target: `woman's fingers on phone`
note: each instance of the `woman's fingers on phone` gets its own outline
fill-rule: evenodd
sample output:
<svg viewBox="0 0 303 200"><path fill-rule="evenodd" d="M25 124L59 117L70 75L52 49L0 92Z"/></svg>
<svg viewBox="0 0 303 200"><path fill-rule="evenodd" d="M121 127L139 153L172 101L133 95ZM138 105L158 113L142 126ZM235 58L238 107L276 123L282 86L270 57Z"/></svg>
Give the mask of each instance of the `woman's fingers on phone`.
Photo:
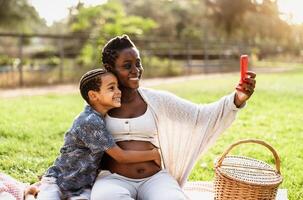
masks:
<svg viewBox="0 0 303 200"><path fill-rule="evenodd" d="M247 94L250 96L252 93L253 95L254 89L249 87L247 89L246 87Z"/></svg>
<svg viewBox="0 0 303 200"><path fill-rule="evenodd" d="M252 71L247 71L246 74L247 74L249 78L251 78L255 79L256 77L256 73Z"/></svg>
<svg viewBox="0 0 303 200"><path fill-rule="evenodd" d="M245 78L244 81L244 83L246 83L252 86L253 87L255 87L256 81L255 79L247 78Z"/></svg>
<svg viewBox="0 0 303 200"><path fill-rule="evenodd" d="M250 96L254 91L254 84L252 84L244 82L245 83L241 84L241 88L242 88L244 93Z"/></svg>
<svg viewBox="0 0 303 200"><path fill-rule="evenodd" d="M239 83L236 87L235 89L238 91L239 91L247 95L247 91L245 91L245 87L244 89L243 84Z"/></svg>

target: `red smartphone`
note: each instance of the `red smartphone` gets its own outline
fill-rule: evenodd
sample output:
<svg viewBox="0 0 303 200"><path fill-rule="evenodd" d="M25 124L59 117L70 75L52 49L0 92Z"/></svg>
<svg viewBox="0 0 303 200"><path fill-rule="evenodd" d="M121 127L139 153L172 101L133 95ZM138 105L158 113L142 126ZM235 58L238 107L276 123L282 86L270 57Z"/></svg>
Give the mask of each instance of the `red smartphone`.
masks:
<svg viewBox="0 0 303 200"><path fill-rule="evenodd" d="M248 55L241 55L240 60L240 75L241 73L240 84L242 84L243 83L246 76L246 73L248 69ZM244 90L238 85L236 88L237 90L242 91Z"/></svg>
<svg viewBox="0 0 303 200"><path fill-rule="evenodd" d="M246 76L246 75L248 68L248 55L241 55L240 60L240 64L241 78L240 83L243 83Z"/></svg>

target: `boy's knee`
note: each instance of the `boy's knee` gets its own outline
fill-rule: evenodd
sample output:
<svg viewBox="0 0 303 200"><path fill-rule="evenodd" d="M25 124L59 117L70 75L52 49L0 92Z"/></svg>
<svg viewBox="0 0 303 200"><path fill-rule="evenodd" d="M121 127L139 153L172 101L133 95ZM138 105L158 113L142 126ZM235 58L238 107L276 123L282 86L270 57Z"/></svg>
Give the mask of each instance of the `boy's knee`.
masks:
<svg viewBox="0 0 303 200"><path fill-rule="evenodd" d="M46 200L44 199L51 200L60 200L62 196L61 191L57 185L58 184L45 182L40 185L38 194L37 195L37 200Z"/></svg>

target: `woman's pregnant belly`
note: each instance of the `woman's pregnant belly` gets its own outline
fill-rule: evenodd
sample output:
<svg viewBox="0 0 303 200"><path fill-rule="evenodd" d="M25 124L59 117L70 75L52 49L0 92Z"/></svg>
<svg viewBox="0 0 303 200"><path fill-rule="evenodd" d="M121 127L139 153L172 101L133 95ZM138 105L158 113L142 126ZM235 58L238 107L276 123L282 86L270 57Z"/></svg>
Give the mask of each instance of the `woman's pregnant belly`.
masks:
<svg viewBox="0 0 303 200"><path fill-rule="evenodd" d="M112 173L116 173L126 177L137 179L144 178L151 176L160 171L162 169L157 165L156 165L154 161L149 161L137 163L128 164L124 164L116 162L113 158L110 157L106 154L104 154L101 165L103 170L104 169L108 169ZM135 150L139 151L148 150L155 148L150 142L142 141L122 141L117 143L122 149L127 150Z"/></svg>

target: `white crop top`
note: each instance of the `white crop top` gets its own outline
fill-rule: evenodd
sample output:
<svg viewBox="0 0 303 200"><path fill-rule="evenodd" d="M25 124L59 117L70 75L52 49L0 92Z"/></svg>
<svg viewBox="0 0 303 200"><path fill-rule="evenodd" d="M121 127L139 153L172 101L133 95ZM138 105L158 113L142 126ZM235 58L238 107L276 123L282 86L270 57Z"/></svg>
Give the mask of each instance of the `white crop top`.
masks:
<svg viewBox="0 0 303 200"><path fill-rule="evenodd" d="M158 141L157 138L157 133L156 122L148 105L147 108L146 112L142 115L138 117L132 118L117 118L111 117L108 115L105 116L106 126L108 130L113 136L116 142L121 141L133 140L142 141L148 141L150 142L157 147L159 147Z"/></svg>

